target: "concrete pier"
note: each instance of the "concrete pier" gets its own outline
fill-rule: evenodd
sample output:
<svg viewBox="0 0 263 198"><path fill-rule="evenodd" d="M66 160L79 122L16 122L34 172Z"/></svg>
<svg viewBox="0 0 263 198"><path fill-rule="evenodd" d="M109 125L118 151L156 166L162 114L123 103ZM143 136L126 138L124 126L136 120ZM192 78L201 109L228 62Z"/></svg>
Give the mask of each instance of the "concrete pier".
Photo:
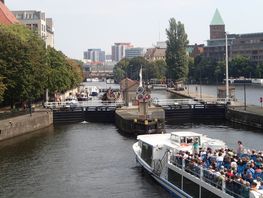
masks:
<svg viewBox="0 0 263 198"><path fill-rule="evenodd" d="M3 120L0 120L0 141L4 140L18 136L31 132L47 127L53 124L53 115L52 111L48 110L42 110L34 112L33 111L32 115L28 114L7 119Z"/></svg>
<svg viewBox="0 0 263 198"><path fill-rule="evenodd" d="M117 127L123 132L130 134L136 134L155 133L159 133L164 132L165 113L162 107L148 107L148 115L145 117L141 117L138 112L138 106L132 106L130 107L123 107L119 109L116 109L115 116L115 122Z"/></svg>

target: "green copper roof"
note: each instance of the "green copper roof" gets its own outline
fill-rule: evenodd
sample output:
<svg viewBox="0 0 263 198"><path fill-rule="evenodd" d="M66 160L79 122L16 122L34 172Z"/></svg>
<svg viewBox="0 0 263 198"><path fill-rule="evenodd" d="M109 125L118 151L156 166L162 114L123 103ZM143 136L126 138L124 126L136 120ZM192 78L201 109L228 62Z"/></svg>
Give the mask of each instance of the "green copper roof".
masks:
<svg viewBox="0 0 263 198"><path fill-rule="evenodd" d="M217 8L215 12L215 13L211 22L210 25L224 25L224 23L222 18Z"/></svg>

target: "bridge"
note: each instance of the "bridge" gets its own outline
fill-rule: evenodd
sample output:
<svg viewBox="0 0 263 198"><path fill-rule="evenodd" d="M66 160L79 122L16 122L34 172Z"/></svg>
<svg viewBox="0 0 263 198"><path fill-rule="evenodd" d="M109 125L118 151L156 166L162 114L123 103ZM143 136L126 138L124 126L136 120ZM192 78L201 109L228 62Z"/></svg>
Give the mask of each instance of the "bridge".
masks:
<svg viewBox="0 0 263 198"><path fill-rule="evenodd" d="M116 108L120 108L124 105L124 101L114 102L105 102L98 100L91 100L89 101L81 101L77 103L63 102L49 102L45 103L45 107L53 109L53 119L55 124L59 123L72 122L92 121L95 122L108 122L115 123L115 112ZM161 106L165 111L165 117L168 122L184 121L201 120L210 120L225 119L226 106L224 103L215 101L207 103L200 103L196 101L189 99L158 99L154 98L151 103L157 106Z"/></svg>

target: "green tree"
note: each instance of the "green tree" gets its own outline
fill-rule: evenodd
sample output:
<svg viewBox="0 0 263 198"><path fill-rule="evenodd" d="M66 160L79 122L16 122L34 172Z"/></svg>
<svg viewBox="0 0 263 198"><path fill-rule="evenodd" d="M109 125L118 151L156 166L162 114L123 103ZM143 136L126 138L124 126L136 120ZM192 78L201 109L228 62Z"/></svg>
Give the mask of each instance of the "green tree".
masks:
<svg viewBox="0 0 263 198"><path fill-rule="evenodd" d="M167 37L168 38L167 43L166 55L167 71L167 77L171 79L176 81L179 80L184 80L187 78L188 74L188 56L186 50L186 48L188 44L187 34L185 32L184 26L179 20L178 24L175 19L171 18L169 21L169 29L166 29Z"/></svg>
<svg viewBox="0 0 263 198"><path fill-rule="evenodd" d="M164 79L166 78L167 66L166 62L163 60L157 60L155 61L149 65L149 66L153 68L153 78L156 78L162 80L160 79Z"/></svg>
<svg viewBox="0 0 263 198"><path fill-rule="evenodd" d="M116 83L117 81L117 83L121 81L122 79L126 77L127 73L127 69L129 64L129 59L124 58L122 59L114 66L113 71L114 79Z"/></svg>
<svg viewBox="0 0 263 198"><path fill-rule="evenodd" d="M79 85L80 82L83 81L83 75L81 70L81 66L79 62L75 60L69 59L65 56L62 52L50 47L48 47L47 52L47 63L49 66L49 70L48 87L51 93L60 92L65 92L65 91L73 88Z"/></svg>
<svg viewBox="0 0 263 198"><path fill-rule="evenodd" d="M6 85L6 90L4 96L4 100L6 104L10 104L12 108L14 104L18 102L22 102L28 100L32 100L39 97L43 93L43 89L46 85L47 79L46 81L47 75L46 76L47 67L45 64L45 44L43 40L35 33L31 31L24 26L20 25L14 25L8 26L0 25L0 61L4 64L0 64L0 76L4 77L3 83Z"/></svg>
<svg viewBox="0 0 263 198"><path fill-rule="evenodd" d="M4 93L6 89L6 87L4 83L3 84L3 79L5 78L1 77L0 78L0 102L2 102L3 101Z"/></svg>

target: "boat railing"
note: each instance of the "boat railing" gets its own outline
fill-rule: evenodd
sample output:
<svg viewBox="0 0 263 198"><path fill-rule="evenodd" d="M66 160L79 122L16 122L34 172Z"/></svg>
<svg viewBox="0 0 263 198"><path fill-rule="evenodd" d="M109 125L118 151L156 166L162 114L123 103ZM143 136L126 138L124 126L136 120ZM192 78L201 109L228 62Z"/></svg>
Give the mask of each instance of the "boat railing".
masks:
<svg viewBox="0 0 263 198"><path fill-rule="evenodd" d="M207 169L200 165L196 165L191 159L184 159L183 156L177 155L171 155L170 158L170 163L188 173L198 178L214 187L219 189L236 198L250 197L249 196L250 188L245 185L233 180L229 179L225 179L224 175L222 175L218 172L211 170Z"/></svg>
<svg viewBox="0 0 263 198"><path fill-rule="evenodd" d="M163 159L153 160L153 171L158 175L160 175L164 167L167 163L168 159L168 153L171 151L167 150L166 151L165 153L162 158Z"/></svg>

